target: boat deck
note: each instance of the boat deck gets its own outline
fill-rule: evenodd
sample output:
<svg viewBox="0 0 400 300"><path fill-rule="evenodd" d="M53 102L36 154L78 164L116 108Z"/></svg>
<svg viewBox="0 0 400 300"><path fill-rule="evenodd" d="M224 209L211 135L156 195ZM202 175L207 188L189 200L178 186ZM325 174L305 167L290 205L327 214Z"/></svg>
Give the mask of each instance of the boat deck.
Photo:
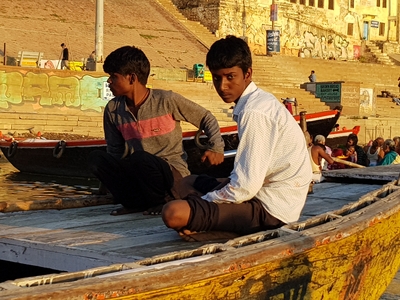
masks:
<svg viewBox="0 0 400 300"><path fill-rule="evenodd" d="M0 214L0 251L4 260L71 272L117 263L131 262L154 256L176 251L194 249L205 243L183 241L175 231L167 228L163 223L160 216L146 216L139 213L116 216L108 214L117 206L113 205L101 205L74 209L28 211ZM368 192L379 188L382 184L360 184L325 182L314 186L314 193L309 195L304 209L301 216L301 220L340 208L347 203L355 201Z"/></svg>
<svg viewBox="0 0 400 300"><path fill-rule="evenodd" d="M113 205L102 205L73 209L28 211L9 213L0 213L0 251L2 260L38 266L63 271L73 272L107 265L133 262L158 255L183 250L192 250L210 242L187 242L182 240L176 232L165 227L160 216L145 216L140 213L115 216L108 214L117 206ZM301 220L340 208L344 205L357 200L363 195L382 186L384 181L372 181L368 183L326 182L314 185L314 193L308 195L306 204L301 216ZM330 178L341 177L336 174L341 173L343 177L352 177L347 170L326 171L325 176ZM384 180L390 180L397 179L400 171L400 166L387 168L389 174ZM357 176L363 173L372 174L372 168L358 169ZM375 179L382 179L382 170ZM369 176L367 180L373 180L374 176Z"/></svg>

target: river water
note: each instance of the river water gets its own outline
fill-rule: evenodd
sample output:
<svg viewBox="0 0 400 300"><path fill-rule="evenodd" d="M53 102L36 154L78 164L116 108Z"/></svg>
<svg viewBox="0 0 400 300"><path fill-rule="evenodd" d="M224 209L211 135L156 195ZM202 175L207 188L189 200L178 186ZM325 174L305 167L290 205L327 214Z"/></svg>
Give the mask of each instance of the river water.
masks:
<svg viewBox="0 0 400 300"><path fill-rule="evenodd" d="M15 201L30 201L35 200L37 201L63 197L91 194L93 190L97 189L99 184L98 180L78 179L74 179L52 176L45 176L29 174L22 174L8 162L0 151L0 203L5 200L9 203ZM0 282L31 276L43 275L53 273L57 273L60 271L43 268L3 261L0 255L0 270L8 270L5 272L0 272Z"/></svg>
<svg viewBox="0 0 400 300"><path fill-rule="evenodd" d="M3 156L0 159L0 201L19 201L48 199L60 197L67 197L82 194L90 194L93 190L97 188L99 184L97 180L83 179L52 176L46 176L21 173L10 164Z"/></svg>

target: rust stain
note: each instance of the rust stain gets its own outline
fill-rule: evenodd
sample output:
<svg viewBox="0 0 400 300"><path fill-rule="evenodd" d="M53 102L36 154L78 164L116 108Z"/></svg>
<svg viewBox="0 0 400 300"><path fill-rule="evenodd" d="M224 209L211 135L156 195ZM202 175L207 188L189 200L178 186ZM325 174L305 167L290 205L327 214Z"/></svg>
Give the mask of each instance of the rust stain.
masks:
<svg viewBox="0 0 400 300"><path fill-rule="evenodd" d="M331 239L329 238L331 237L327 237L323 239L322 242L323 245L329 244Z"/></svg>
<svg viewBox="0 0 400 300"><path fill-rule="evenodd" d="M381 218L376 217L372 219L368 224L369 227L373 226L381 222Z"/></svg>
<svg viewBox="0 0 400 300"><path fill-rule="evenodd" d="M359 287L364 286L366 278L368 274L369 267L372 257L372 252L370 248L366 247L361 249L354 258L347 273L347 278L344 286L348 288L344 288L340 295L340 300L354 300L359 298L360 292L362 289Z"/></svg>
<svg viewBox="0 0 400 300"><path fill-rule="evenodd" d="M289 248L287 249L282 252L281 253L282 256L289 256L293 254L293 249Z"/></svg>

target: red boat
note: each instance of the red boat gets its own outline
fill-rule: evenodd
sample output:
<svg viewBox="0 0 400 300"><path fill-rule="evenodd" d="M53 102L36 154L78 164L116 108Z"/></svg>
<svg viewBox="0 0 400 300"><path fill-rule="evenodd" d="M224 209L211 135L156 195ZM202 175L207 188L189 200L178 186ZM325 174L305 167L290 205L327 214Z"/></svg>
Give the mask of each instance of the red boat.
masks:
<svg viewBox="0 0 400 300"><path fill-rule="evenodd" d="M355 126L351 129L348 129L344 128L340 130L330 132L326 140L326 145L332 148L336 148L340 145L345 145L347 141L348 136L353 133L357 135L358 134L360 130L360 126Z"/></svg>
<svg viewBox="0 0 400 300"><path fill-rule="evenodd" d="M106 143L104 139L92 140L50 140L30 138L20 139L7 138L3 137L0 141L0 148L4 155L13 166L21 172L35 174L90 178L94 177L88 169L87 158L91 151L100 149L106 151ZM195 174L205 173L219 177L225 177L229 175L233 165L234 158L239 141L236 126L222 127L221 132L225 142L225 160L222 165L210 167L199 161L202 154L201 143L207 137L199 135L196 131L183 133L183 146L188 156L187 161L191 172ZM312 136L321 134L328 138L331 135L339 135L339 132L333 133L331 131L340 116L341 109L339 108L334 110L316 113L304 114L308 130ZM294 116L297 122L301 123L300 116Z"/></svg>

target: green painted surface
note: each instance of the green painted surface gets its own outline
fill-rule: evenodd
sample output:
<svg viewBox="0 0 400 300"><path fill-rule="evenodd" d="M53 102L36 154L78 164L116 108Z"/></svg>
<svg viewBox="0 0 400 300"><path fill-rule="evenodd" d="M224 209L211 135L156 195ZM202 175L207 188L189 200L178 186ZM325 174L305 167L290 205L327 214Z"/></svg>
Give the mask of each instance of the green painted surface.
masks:
<svg viewBox="0 0 400 300"><path fill-rule="evenodd" d="M341 99L341 83L316 83L316 96L321 99L321 101L329 103L340 103Z"/></svg>

